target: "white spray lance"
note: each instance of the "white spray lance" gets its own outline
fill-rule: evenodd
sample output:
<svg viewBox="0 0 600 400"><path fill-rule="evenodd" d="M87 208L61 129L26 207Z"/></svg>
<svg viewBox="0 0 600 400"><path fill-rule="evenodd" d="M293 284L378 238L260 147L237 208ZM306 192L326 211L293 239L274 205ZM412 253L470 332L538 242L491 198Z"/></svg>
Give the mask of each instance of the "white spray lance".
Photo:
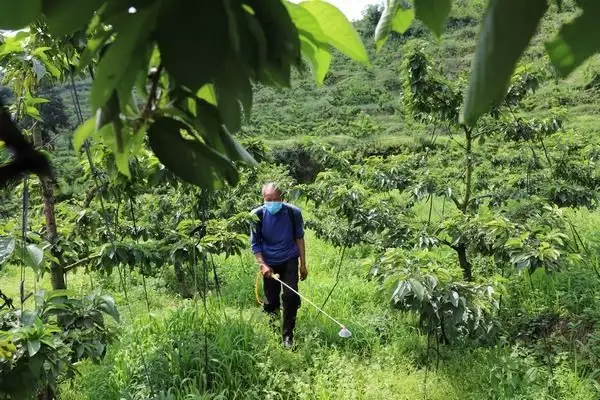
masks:
<svg viewBox="0 0 600 400"><path fill-rule="evenodd" d="M316 305L311 301L299 293L284 282L280 280L279 274L271 274L271 278L275 279L277 281L282 284L312 305L320 312L326 316L334 322L341 328L338 334L340 337L345 338L352 336L352 332L343 325L324 311Z"/></svg>

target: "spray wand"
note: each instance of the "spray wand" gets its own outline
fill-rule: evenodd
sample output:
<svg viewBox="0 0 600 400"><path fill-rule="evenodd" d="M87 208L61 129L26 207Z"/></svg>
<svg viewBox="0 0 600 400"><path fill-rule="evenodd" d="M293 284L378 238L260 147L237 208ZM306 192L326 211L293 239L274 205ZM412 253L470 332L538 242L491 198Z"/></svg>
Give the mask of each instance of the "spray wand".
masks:
<svg viewBox="0 0 600 400"><path fill-rule="evenodd" d="M311 301L299 293L284 282L280 280L280 276L277 274L271 274L271 278L274 279L285 286L293 292L305 300L314 307L320 312L326 316L338 325L339 325L341 329L338 334L340 337L345 338L352 336L351 330L349 330L342 324L324 311Z"/></svg>

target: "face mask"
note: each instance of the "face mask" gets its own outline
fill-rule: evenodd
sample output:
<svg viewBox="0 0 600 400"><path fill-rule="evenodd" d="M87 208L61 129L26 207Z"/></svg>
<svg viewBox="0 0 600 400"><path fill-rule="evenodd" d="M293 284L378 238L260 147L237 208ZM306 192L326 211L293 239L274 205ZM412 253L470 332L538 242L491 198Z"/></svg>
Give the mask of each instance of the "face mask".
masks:
<svg viewBox="0 0 600 400"><path fill-rule="evenodd" d="M268 212L273 215L277 213L281 210L282 206L282 202L278 201L279 202L265 202L265 204L264 205Z"/></svg>

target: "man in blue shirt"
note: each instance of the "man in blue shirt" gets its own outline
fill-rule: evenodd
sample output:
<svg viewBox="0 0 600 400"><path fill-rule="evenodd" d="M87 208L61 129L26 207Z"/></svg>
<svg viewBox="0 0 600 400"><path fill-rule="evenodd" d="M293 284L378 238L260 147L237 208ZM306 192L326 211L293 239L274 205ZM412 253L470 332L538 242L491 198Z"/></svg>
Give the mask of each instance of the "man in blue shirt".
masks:
<svg viewBox="0 0 600 400"><path fill-rule="evenodd" d="M303 219L302 214L299 208L282 201L282 193L275 183L269 183L263 186L262 193L265 204L251 212L259 217L259 222L251 228L251 246L263 276L264 298L264 311L271 315L274 320L279 318L280 303L280 297L282 286L279 282L271 278L271 274L278 274L281 280L298 292L298 279L305 280L308 274L306 266ZM288 347L292 346L297 311L300 306L300 297L283 285L283 326L282 333L284 346Z"/></svg>

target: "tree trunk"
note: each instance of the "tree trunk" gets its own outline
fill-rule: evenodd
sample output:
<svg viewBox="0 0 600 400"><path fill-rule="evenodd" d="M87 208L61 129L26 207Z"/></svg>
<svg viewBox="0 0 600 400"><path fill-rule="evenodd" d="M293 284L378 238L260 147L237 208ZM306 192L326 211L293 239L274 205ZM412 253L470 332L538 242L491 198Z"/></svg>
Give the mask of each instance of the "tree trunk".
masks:
<svg viewBox="0 0 600 400"><path fill-rule="evenodd" d="M52 245L51 252L57 259L61 260L61 255L55 250L54 246L58 240L58 234L56 225L55 210L55 199L53 189L52 177L45 176L40 178L43 205L46 224L46 240ZM65 279L63 265L52 261L51 266L51 282L53 290L62 289L66 289ZM40 127L34 127L33 131L34 145L38 148L43 145Z"/></svg>
<svg viewBox="0 0 600 400"><path fill-rule="evenodd" d="M174 265L174 271L177 282L179 286L180 295L184 298L188 299L193 297L190 292L186 283L186 279L184 270L179 262L174 262L173 267Z"/></svg>
<svg viewBox="0 0 600 400"><path fill-rule="evenodd" d="M463 245L461 245L453 248L458 253L459 263L463 271L463 276L466 281L471 282L472 280L472 266L468 260L467 255L467 248Z"/></svg>
<svg viewBox="0 0 600 400"><path fill-rule="evenodd" d="M465 127L465 137L466 141L465 146L466 166L465 189L465 196L462 205L462 210L463 214L466 214L469 208L469 204L471 199L473 164L472 144L473 138L472 133L472 129Z"/></svg>
<svg viewBox="0 0 600 400"><path fill-rule="evenodd" d="M52 389L50 386L47 386L38 392L36 396L36 400L53 400L56 398Z"/></svg>

